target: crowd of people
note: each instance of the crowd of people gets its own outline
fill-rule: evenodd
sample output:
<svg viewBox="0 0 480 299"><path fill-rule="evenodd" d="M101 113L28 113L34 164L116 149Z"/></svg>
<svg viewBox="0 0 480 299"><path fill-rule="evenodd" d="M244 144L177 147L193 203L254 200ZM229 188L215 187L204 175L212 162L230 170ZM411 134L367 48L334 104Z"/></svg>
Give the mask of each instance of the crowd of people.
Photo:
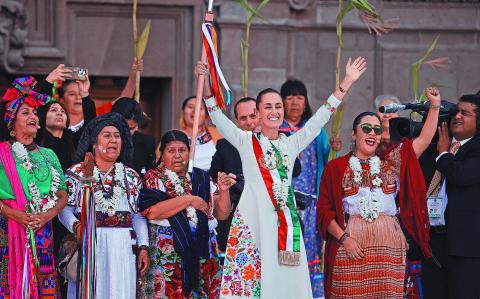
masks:
<svg viewBox="0 0 480 299"><path fill-rule="evenodd" d="M480 287L475 274L480 266L480 228L477 215L480 208L476 198L480 182L475 170L480 166L480 138L476 135L480 124L480 95L463 95L447 122L440 122L441 97L437 88L429 88L424 92L430 104L418 137L398 139L391 134L391 120L401 115L380 113L378 107L401 101L391 95L379 95L374 102L376 110L359 113L352 123L351 148L347 154L329 161L330 150L341 151L343 146L339 138L328 137L324 127L350 89L367 69L366 59L359 57L347 61L344 79L316 112L311 109L306 85L298 79L287 80L279 90L265 88L255 98L247 97L237 100L233 108L234 122L223 113L210 87L208 64L196 63L195 76L205 79L195 149L191 149L196 100L191 96L182 103L178 130L166 131L157 145L154 137L139 131L143 121L141 106L133 98L137 72L143 71L143 61L134 59L127 83L117 99L97 108L90 95L88 73L85 80L72 80L70 70L61 64L40 82L31 76L17 78L2 96L0 144L0 299L41 298L377 298L480 298ZM94 219L93 282L89 285L81 282L88 279L81 270L90 265L81 249L88 241L87 226L89 214ZM189 154L195 152L193 169L189 169ZM94 213L88 209L91 197L94 203Z"/></svg>

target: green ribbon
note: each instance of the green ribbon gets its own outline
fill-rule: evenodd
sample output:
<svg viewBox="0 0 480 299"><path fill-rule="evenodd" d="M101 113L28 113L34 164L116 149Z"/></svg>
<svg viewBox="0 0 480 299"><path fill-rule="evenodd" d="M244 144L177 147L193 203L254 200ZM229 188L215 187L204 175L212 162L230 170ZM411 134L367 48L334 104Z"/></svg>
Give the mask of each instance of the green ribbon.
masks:
<svg viewBox="0 0 480 299"><path fill-rule="evenodd" d="M296 208L294 201L294 194L292 186L290 184L289 188L289 192L287 202L286 204L289 209L294 229L293 234L293 252L300 252L300 248L301 228L300 221L297 213ZM279 150L270 142L273 149L279 162L277 169L279 173L281 180L288 180L288 177L285 166L283 163L283 159L281 154Z"/></svg>

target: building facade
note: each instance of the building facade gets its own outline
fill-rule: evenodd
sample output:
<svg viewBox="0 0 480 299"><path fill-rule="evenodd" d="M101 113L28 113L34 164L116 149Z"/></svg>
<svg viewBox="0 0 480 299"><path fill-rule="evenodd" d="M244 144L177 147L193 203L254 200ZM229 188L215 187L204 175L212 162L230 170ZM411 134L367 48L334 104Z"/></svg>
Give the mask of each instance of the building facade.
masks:
<svg viewBox="0 0 480 299"><path fill-rule="evenodd" d="M422 67L420 87L424 89L430 82L444 85L441 91L444 99L455 101L461 94L477 92L480 88L480 76L476 75L480 65L480 0L420 1L407 1L382 1L372 2L385 18L399 18L400 27L390 33L379 36L371 35L360 20L356 12L349 13L344 20L342 66L349 56L364 55L369 61L368 71L357 85L348 94L343 130L344 142L348 143L351 121L358 112L373 109L373 100L376 95L386 93L397 95L404 102L411 101L413 97L410 79L410 65L422 56L435 37L439 36L438 45L430 58L448 56L450 61L449 70L435 70L428 66ZM92 80L92 95L100 102L118 97L128 74L133 55L131 0L2 0L0 6L0 91L4 90L14 76L21 74L45 75L61 63L71 66L88 67ZM262 11L269 21L256 20L250 35L250 53L249 96L255 96L258 91L267 87L278 88L287 78L294 77L304 81L307 85L312 106L318 107L334 88L334 74L337 45L335 25L338 8L338 1L304 0L272 0ZM142 106L153 119L148 130L158 138L163 131L178 127L181 102L195 91L193 68L200 55L201 45L200 26L205 8L204 0L138 0L138 22L141 29L148 19L152 20L149 44L145 56L145 70L142 76ZM245 25L245 13L235 0L216 0L215 4L216 20L218 30L221 65L236 97L241 97L241 59L240 42L243 37Z"/></svg>

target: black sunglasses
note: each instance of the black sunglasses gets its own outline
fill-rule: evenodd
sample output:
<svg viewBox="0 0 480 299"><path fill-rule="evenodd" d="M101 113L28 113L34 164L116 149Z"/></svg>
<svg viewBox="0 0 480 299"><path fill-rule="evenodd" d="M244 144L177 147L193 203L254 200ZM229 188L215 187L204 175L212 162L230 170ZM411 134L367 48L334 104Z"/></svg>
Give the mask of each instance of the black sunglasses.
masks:
<svg viewBox="0 0 480 299"><path fill-rule="evenodd" d="M373 131L375 135L380 135L384 132L383 131L382 127L377 125L376 126L372 126L374 125L367 123L363 123L365 124L361 124L360 126L362 130L365 134L369 134L373 129Z"/></svg>

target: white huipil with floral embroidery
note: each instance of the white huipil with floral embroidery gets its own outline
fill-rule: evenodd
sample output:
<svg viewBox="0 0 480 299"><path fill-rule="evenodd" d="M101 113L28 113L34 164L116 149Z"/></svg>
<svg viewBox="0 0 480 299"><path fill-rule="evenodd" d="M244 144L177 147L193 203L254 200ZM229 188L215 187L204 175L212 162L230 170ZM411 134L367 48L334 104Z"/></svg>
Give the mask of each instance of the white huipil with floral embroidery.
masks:
<svg viewBox="0 0 480 299"><path fill-rule="evenodd" d="M240 153L245 181L245 186L238 206L233 219L227 244L226 257L223 272L221 294L220 298L252 298L299 299L312 298L312 294L303 237L300 238L301 246L300 266L281 265L278 260L278 219L259 169L253 149L251 132L243 131L235 126L216 106L214 97L205 101L211 118L219 131ZM310 144L330 118L332 111L341 103L332 94L326 104L319 108L313 117L307 122L305 126L294 135L281 139L285 144L279 145L279 140L272 140L273 146L286 148L290 166L294 164L294 160L303 149ZM288 183L291 183L292 171L293 167L288 167Z"/></svg>
<svg viewBox="0 0 480 299"><path fill-rule="evenodd" d="M118 195L113 198L106 196L102 198L96 197L96 210L104 212L129 212L132 218L132 227L97 227L96 234L96 298L134 299L136 295L136 280L137 276L136 257L132 249L132 245L143 246L148 246L148 232L146 219L138 211L138 198L142 184L140 177L132 168L124 166L114 168L108 173L94 171L95 176L102 178L105 190L111 191L117 185L116 178L123 177L120 183L124 192L117 191ZM66 173L66 184L69 197L68 204L59 215L59 219L66 228L73 232L73 225L80 217L83 188L82 179L84 175L81 164L75 164ZM67 299L76 298L76 282L69 281ZM132 239L132 228L136 235L136 240ZM116 174L120 168L124 174ZM97 188L102 184L97 181Z"/></svg>

